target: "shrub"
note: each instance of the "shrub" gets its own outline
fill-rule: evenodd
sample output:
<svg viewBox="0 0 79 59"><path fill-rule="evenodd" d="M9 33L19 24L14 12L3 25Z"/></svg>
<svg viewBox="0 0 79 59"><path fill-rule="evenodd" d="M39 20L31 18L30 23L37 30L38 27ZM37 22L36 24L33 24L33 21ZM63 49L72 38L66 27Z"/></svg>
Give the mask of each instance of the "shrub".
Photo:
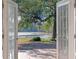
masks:
<svg viewBox="0 0 79 59"><path fill-rule="evenodd" d="M41 41L41 38L39 37L35 37L31 39L34 41Z"/></svg>

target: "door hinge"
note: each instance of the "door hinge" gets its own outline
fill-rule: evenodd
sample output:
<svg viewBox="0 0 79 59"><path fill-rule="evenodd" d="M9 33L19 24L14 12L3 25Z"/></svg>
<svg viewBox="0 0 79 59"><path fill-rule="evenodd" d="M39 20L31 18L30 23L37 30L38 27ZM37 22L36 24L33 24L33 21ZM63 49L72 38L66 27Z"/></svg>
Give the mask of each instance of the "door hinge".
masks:
<svg viewBox="0 0 79 59"><path fill-rule="evenodd" d="M76 0L75 0L74 4L74 8L76 8Z"/></svg>
<svg viewBox="0 0 79 59"><path fill-rule="evenodd" d="M2 8L4 8L4 3L2 1Z"/></svg>
<svg viewBox="0 0 79 59"><path fill-rule="evenodd" d="M76 38L76 33L74 36L75 40Z"/></svg>

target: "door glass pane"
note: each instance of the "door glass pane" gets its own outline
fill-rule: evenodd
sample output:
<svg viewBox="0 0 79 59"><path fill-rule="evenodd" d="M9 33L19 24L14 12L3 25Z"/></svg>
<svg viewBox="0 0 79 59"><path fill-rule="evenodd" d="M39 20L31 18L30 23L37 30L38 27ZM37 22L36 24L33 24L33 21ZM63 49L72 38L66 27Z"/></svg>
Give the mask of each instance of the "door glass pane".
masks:
<svg viewBox="0 0 79 59"><path fill-rule="evenodd" d="M58 8L58 41L59 55L59 59L68 59L68 5L65 5Z"/></svg>
<svg viewBox="0 0 79 59"><path fill-rule="evenodd" d="M15 29L14 18L15 18L14 14L15 8L10 5L9 6L9 11L8 9L9 13L9 16L8 20L9 18L8 23L8 29L9 33L8 31L9 39L8 37L9 42L8 40L8 44L9 50L8 48L9 53L8 56L9 54L9 59L14 59L14 52L15 42L15 38L14 33L15 35Z"/></svg>

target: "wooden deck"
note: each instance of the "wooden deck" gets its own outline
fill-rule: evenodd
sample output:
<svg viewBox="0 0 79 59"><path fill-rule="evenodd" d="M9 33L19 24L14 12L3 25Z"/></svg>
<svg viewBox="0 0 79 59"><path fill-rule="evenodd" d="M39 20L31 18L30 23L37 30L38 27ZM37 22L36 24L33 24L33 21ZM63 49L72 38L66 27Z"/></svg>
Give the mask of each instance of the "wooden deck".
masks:
<svg viewBox="0 0 79 59"><path fill-rule="evenodd" d="M38 42L31 42L33 43L23 44L19 44L18 51L18 59L56 59L57 54L56 53L56 42L47 44Z"/></svg>
<svg viewBox="0 0 79 59"><path fill-rule="evenodd" d="M18 53L18 59L56 59L56 54L57 56L56 51L56 49L36 49L32 50L20 51Z"/></svg>

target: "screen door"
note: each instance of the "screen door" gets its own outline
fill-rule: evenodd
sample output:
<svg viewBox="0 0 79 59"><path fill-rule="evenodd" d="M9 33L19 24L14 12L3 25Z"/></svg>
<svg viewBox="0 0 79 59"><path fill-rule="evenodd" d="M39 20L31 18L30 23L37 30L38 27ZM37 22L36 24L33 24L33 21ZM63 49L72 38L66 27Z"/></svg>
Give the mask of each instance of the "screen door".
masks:
<svg viewBox="0 0 79 59"><path fill-rule="evenodd" d="M58 49L58 59L68 59L68 10L69 4L68 6L69 2L68 1L66 2L59 2L57 5L57 39L58 43L57 41Z"/></svg>
<svg viewBox="0 0 79 59"><path fill-rule="evenodd" d="M8 40L8 59L15 59L15 54L16 56L15 52L16 48L16 28L17 30L16 26L17 14L17 4L15 2L11 1L9 1L8 8L8 37L9 35Z"/></svg>

